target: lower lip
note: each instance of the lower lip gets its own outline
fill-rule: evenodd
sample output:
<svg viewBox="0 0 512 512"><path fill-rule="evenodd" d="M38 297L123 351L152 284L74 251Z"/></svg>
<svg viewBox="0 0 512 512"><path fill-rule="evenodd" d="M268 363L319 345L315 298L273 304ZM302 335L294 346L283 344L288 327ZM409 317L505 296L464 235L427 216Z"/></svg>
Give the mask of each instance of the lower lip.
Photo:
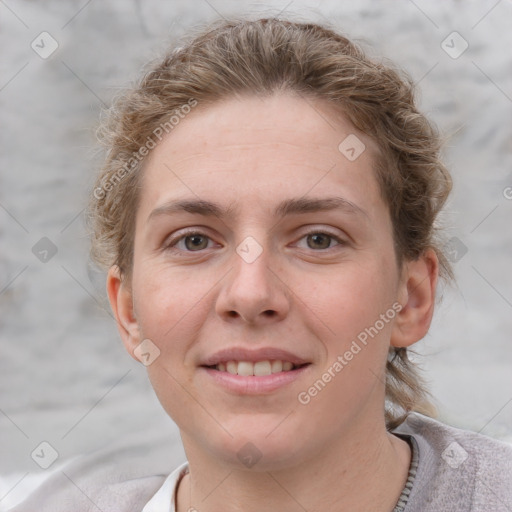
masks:
<svg viewBox="0 0 512 512"><path fill-rule="evenodd" d="M294 370L262 376L242 376L203 367L200 368L217 384L228 390L237 394L250 395L269 394L293 382L302 376L308 369L310 365L307 365Z"/></svg>

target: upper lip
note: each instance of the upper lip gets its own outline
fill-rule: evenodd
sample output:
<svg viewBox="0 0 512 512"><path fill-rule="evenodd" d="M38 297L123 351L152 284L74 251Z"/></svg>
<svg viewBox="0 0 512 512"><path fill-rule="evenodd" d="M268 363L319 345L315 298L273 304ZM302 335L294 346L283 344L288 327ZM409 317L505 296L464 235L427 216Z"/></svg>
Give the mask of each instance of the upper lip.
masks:
<svg viewBox="0 0 512 512"><path fill-rule="evenodd" d="M230 361L240 361L255 362L269 360L275 360L288 361L296 365L302 365L308 363L308 361L288 351L271 347L265 347L257 349L248 349L241 347L231 347L231 348L220 350L202 360L200 366L212 366Z"/></svg>

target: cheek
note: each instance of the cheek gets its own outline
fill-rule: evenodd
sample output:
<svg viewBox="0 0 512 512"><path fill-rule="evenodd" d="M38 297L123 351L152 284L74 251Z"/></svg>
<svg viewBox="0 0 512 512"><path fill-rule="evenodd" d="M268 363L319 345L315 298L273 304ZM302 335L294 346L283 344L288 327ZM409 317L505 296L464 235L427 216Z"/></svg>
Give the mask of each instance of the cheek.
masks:
<svg viewBox="0 0 512 512"><path fill-rule="evenodd" d="M320 287L315 287L314 295L310 295L310 303L315 303L321 316L322 323L329 327L329 336L322 339L326 348L325 360L317 368L314 374L297 395L298 406L305 414L317 419L315 428L332 429L333 435L340 422L357 417L357 412L363 409L370 403L377 408L383 400L386 376L385 369L391 333L396 311L392 306L394 302L391 285L377 282L376 275L366 267L366 273L359 273L340 275L326 283L329 291L323 293Z"/></svg>
<svg viewBox="0 0 512 512"><path fill-rule="evenodd" d="M327 333L323 339L326 350L326 360L315 376L316 382L321 381L312 391L312 395L322 390L323 398L318 402L327 403L331 400L350 409L356 401L370 395L378 379L385 381L385 367L394 320L396 316L396 281L397 277L393 253L384 253L368 259L364 263L362 258L331 274L328 279L303 280L301 295L316 314L310 318L319 318L321 322L316 321L316 325L323 325L322 333Z"/></svg>
<svg viewBox="0 0 512 512"><path fill-rule="evenodd" d="M179 332L186 328L200 328L200 323L193 321L202 311L207 298L207 292L211 289L214 279L208 280L208 275L202 273L200 277L192 268L177 271L164 265L155 265L147 264L142 272L134 277L134 285L135 305L137 317L143 336L162 341L169 339L181 339Z"/></svg>
<svg viewBox="0 0 512 512"><path fill-rule="evenodd" d="M160 351L158 358L146 368L151 384L162 406L179 426L187 425L187 418L193 405L190 398L195 396L192 379L194 369L190 356L190 348L199 337L207 312L205 294L210 287L205 281L190 277L190 273L176 272L159 268L152 269L148 266L136 289L137 315L142 337L151 339Z"/></svg>
<svg viewBox="0 0 512 512"><path fill-rule="evenodd" d="M134 275L134 291L136 315L142 338L151 340L159 350L158 358L147 368L148 375L158 397L166 411L175 414L187 406L187 394L183 392L184 388L191 389L193 368L190 349L199 337L208 313L207 293L213 285L205 279L199 279L191 272L178 272L158 266L146 265L144 274Z"/></svg>
<svg viewBox="0 0 512 512"><path fill-rule="evenodd" d="M340 266L336 271L332 271L323 275L303 275L294 290L315 317L322 321L331 338L338 340L343 344L349 339L353 339L364 329L373 325L392 305L395 300L396 284L393 263L389 258L376 257L371 261L351 262ZM380 329L385 332L389 329Z"/></svg>

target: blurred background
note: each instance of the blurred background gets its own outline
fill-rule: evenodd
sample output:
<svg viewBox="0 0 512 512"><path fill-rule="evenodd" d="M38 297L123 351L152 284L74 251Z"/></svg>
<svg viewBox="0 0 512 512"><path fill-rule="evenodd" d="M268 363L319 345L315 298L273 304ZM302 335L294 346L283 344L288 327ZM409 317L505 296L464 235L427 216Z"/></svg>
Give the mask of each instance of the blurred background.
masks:
<svg viewBox="0 0 512 512"><path fill-rule="evenodd" d="M442 217L459 285L439 291L442 297L429 335L417 345L417 359L436 399L441 421L512 443L512 132L512 3L504 0L427 2L418 0L310 1L290 0L267 2L208 0L171 1L87 0L54 1L0 0L0 111L2 117L0 187L0 511L20 501L47 476L83 454L112 454L113 463L135 461L135 450L150 472L169 472L184 459L177 428L161 408L147 380L145 369L125 352L106 301L103 275L90 265L83 212L94 175L102 160L94 137L101 108L108 106L115 93L138 77L143 64L161 54L181 36L207 22L232 15L271 16L333 24L375 56L388 58L408 71L418 85L419 106L435 122L446 139L444 158L454 177L454 191Z"/></svg>

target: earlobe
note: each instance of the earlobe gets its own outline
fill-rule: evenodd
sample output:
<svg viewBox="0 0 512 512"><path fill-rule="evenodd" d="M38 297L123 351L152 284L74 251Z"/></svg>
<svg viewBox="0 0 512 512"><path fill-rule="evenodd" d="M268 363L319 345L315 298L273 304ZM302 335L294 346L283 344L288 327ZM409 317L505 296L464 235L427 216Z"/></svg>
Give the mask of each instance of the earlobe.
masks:
<svg viewBox="0 0 512 512"><path fill-rule="evenodd" d="M400 294L403 298L403 307L396 318L391 337L391 345L395 347L407 347L423 338L426 334L431 324L435 302L435 297L439 268L438 257L433 249L429 249L416 260L407 262L401 286Z"/></svg>
<svg viewBox="0 0 512 512"><path fill-rule="evenodd" d="M119 332L126 349L134 359L138 360L134 354L134 350L140 342L140 333L138 323L135 317L133 305L133 299L131 287L126 280L122 278L119 267L115 265L109 269L106 284L107 292L112 310L116 319Z"/></svg>

